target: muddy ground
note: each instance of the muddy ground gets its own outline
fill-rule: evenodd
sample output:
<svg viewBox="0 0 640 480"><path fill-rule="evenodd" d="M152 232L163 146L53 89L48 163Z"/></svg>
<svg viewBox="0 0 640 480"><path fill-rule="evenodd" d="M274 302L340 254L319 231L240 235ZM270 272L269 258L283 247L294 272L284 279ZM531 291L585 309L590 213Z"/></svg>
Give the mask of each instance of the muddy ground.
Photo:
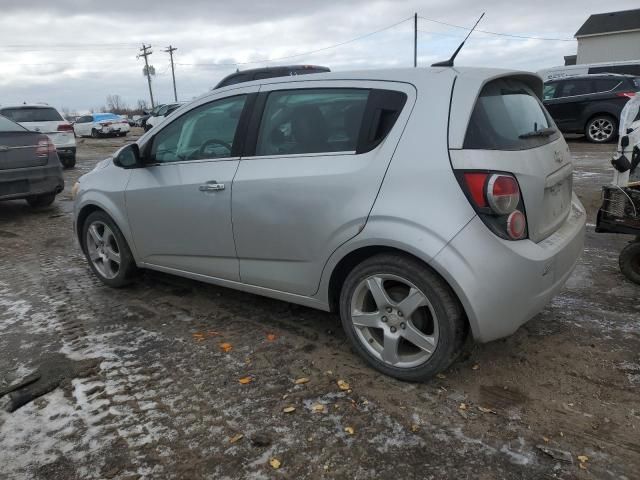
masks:
<svg viewBox="0 0 640 480"><path fill-rule="evenodd" d="M113 290L95 280L73 239L70 189L76 178L125 141L121 139L85 139L78 144L78 167L65 173L67 188L50 209L33 211L22 201L0 203L0 390L35 372L38 379L22 392L36 399L8 413L21 399L7 394L0 402L0 477L45 479L224 478L473 479L632 479L640 476L640 289L620 275L616 257L628 238L593 233L601 185L610 180L609 159L613 146L592 146L579 139L569 142L576 161L575 186L590 213L585 253L563 292L539 315L509 338L483 345L468 344L462 357L443 375L425 384L401 383L367 368L349 347L336 316L281 302L156 273L147 273L129 289ZM345 380L351 388L341 391L336 381ZM278 470L269 465L272 458L281 462ZM309 383L293 383L304 376Z"/></svg>

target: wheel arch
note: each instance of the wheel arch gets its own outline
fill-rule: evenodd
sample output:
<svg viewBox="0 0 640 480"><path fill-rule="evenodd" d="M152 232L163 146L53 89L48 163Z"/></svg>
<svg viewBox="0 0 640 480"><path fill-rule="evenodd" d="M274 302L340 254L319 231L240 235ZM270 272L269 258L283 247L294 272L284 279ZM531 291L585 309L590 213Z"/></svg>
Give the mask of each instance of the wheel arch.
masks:
<svg viewBox="0 0 640 480"><path fill-rule="evenodd" d="M75 230L78 242L82 250L84 251L82 236L82 231L84 223L90 214L96 211L100 211L108 215L111 219L121 231L134 258L137 258L135 247L127 227L126 219L120 218L112 213L109 208L97 202L90 202L83 205L78 211L75 221Z"/></svg>
<svg viewBox="0 0 640 480"><path fill-rule="evenodd" d="M464 315L464 319L468 330L470 329L470 324L468 315L463 301L454 287L446 278L424 259L404 249L395 246L383 245L369 245L354 249L342 257L336 264L331 273L328 284L328 302L330 311L335 312L339 311L339 300L342 287L350 271L363 261L376 255L384 253L396 253L412 259L420 263L427 269L440 278L444 284L446 284L455 298L457 300Z"/></svg>

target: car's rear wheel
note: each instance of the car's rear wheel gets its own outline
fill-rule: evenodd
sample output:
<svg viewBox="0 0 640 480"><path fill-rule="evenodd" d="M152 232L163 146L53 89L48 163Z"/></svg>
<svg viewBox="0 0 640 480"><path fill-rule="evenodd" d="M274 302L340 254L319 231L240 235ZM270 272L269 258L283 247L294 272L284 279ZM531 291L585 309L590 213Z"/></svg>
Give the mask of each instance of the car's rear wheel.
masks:
<svg viewBox="0 0 640 480"><path fill-rule="evenodd" d="M460 353L467 331L466 323L461 306L448 285L438 276L418 261L398 254L380 254L365 260L351 271L344 283L340 299L340 312L343 326L348 337L356 350L371 366L388 375L407 381L420 381L425 380L446 369Z"/></svg>
<svg viewBox="0 0 640 480"><path fill-rule="evenodd" d="M64 168L69 169L73 168L76 164L76 156L75 154L70 156L65 157L61 157L60 160Z"/></svg>
<svg viewBox="0 0 640 480"><path fill-rule="evenodd" d="M606 115L598 115L589 120L585 128L585 134L588 140L595 143L606 143L611 141L615 138L617 130L617 122L613 117Z"/></svg>
<svg viewBox="0 0 640 480"><path fill-rule="evenodd" d="M93 138L97 138L99 137L99 133L98 130L94 129L92 129L91 132L91 137Z"/></svg>
<svg viewBox="0 0 640 480"><path fill-rule="evenodd" d="M54 191L50 193L44 194L31 196L26 198L27 203L33 208L42 208L50 206L54 202L56 194Z"/></svg>
<svg viewBox="0 0 640 480"><path fill-rule="evenodd" d="M81 235L83 250L91 268L101 281L111 287L119 288L131 283L137 270L134 258L122 233L113 220L104 212L96 211L89 215L82 226Z"/></svg>
<svg viewBox="0 0 640 480"><path fill-rule="evenodd" d="M640 284L640 240L637 239L636 241L629 244L623 249L619 257L619 264L621 271L628 279L637 284Z"/></svg>

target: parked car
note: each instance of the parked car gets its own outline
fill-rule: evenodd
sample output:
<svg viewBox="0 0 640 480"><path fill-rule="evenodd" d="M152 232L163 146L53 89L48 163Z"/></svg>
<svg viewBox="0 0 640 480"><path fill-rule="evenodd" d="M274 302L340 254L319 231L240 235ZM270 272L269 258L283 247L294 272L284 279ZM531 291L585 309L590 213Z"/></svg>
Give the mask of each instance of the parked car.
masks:
<svg viewBox="0 0 640 480"><path fill-rule="evenodd" d="M544 86L544 104L560 130L565 133L583 133L589 141L597 143L605 143L614 140L617 136L618 125L621 111L628 99L640 91L640 77L615 74L607 74L597 75L593 74L584 76L576 76L564 79L546 82Z"/></svg>
<svg viewBox="0 0 640 480"><path fill-rule="evenodd" d="M566 282L583 248L586 214L572 190L572 164L568 147L541 103L543 84L537 75L522 72L457 67L333 73L266 80L230 90L212 90L104 162L75 185L74 223L78 239L94 273L106 284L118 288L131 281L137 268L153 269L339 313L349 341L368 363L384 373L406 380L423 380L445 369L457 356L469 331L482 343L506 336L537 314Z"/></svg>
<svg viewBox="0 0 640 480"><path fill-rule="evenodd" d="M144 128L146 124L147 119L151 116L150 115L149 113L142 115L138 117L135 121L135 126Z"/></svg>
<svg viewBox="0 0 640 480"><path fill-rule="evenodd" d="M56 152L56 148L50 137L43 133L32 131L5 117L0 115L0 200L19 199L26 199L30 206L37 208L47 206L54 202L55 196L63 190L64 186L62 167Z"/></svg>
<svg viewBox="0 0 640 480"><path fill-rule="evenodd" d="M626 74L636 76L640 76L640 60L632 61L620 61L600 63L583 64L559 66L541 70L537 73L542 77L545 82L573 76L581 76L589 74L600 74L605 73Z"/></svg>
<svg viewBox="0 0 640 480"><path fill-rule="evenodd" d="M144 128L146 132L162 121L180 107L187 102L179 102L175 103L166 104L151 114L149 118L147 119Z"/></svg>
<svg viewBox="0 0 640 480"><path fill-rule="evenodd" d="M60 161L65 168L74 168L76 161L76 144L73 132L73 126L63 118L61 114L54 108L45 104L23 104L12 106L4 106L0 107L0 114L18 123L29 130L43 133L49 136L56 148Z"/></svg>
<svg viewBox="0 0 640 480"><path fill-rule="evenodd" d="M249 81L260 80L277 77L290 76L318 73L323 73L330 72L329 67L309 65L291 65L287 66L279 66L258 68L235 72L222 79L214 88L215 89Z"/></svg>
<svg viewBox="0 0 640 480"><path fill-rule="evenodd" d="M124 120L118 115L111 113L94 113L94 114L82 116L74 123L73 128L76 136L81 137L90 136L96 138L107 136L126 136L130 129L128 122Z"/></svg>

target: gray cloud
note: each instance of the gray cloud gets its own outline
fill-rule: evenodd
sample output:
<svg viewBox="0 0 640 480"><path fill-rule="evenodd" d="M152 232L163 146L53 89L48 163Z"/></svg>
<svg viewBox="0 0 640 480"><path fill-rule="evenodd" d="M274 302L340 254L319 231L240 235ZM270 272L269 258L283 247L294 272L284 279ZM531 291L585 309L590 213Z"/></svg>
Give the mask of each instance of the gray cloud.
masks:
<svg viewBox="0 0 640 480"><path fill-rule="evenodd" d="M297 0L228 2L157 0L146 2L112 0L99 7L92 1L3 0L0 21L0 63L4 66L0 80L0 103L19 101L47 101L55 105L81 109L102 105L109 93L118 93L130 104L148 96L142 72L142 61L135 58L139 44L144 41L153 45L155 53L149 58L157 72L154 82L154 94L163 102L172 98L169 56L161 51L170 44L178 47L176 73L179 94L184 100L200 94L237 67L227 65L289 56L322 48L384 27L418 12L425 17L460 25L471 25L484 8L486 15L479 28L491 31L570 39L589 14L606 10L601 3L590 0L519 2L503 0L487 0L480 6L471 0L452 0L448 2L429 2L409 0L349 1L326 0L322 2ZM347 45L274 63L311 63L327 65L335 70L407 66L412 62L412 25L411 21ZM459 57L459 65L483 65L533 70L562 63L562 56L575 53L576 42L551 42L511 39L475 33ZM466 31L420 19L419 59L422 66L449 55ZM614 9L634 8L636 1L619 0ZM242 69L267 64L259 63L238 66Z"/></svg>

